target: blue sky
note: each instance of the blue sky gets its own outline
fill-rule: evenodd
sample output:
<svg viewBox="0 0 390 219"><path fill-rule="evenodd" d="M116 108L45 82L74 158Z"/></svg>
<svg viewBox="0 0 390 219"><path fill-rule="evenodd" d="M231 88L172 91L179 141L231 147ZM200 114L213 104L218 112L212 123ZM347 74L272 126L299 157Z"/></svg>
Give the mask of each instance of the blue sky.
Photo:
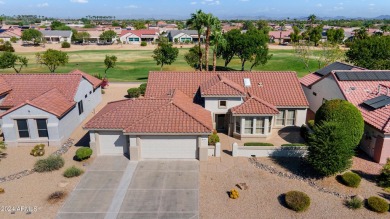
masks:
<svg viewBox="0 0 390 219"><path fill-rule="evenodd" d="M132 0L0 0L0 14L12 15L23 14L31 14L55 17L69 18L82 17L89 15L98 15L115 16L119 18L174 18L185 19L193 12L198 9L202 9L206 12L210 12L217 16L224 18L229 18L243 16L262 16L274 18L285 18L304 17L310 14L315 14L320 17L326 16L365 17L375 17L381 15L390 15L390 0L283 0L144 0L140 1Z"/></svg>

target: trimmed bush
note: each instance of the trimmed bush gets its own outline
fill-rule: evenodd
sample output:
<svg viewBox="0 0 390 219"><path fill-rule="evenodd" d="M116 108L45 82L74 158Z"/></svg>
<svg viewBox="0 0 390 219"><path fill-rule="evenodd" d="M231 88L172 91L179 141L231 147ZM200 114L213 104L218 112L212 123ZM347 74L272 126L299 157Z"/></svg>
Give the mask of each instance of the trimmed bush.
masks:
<svg viewBox="0 0 390 219"><path fill-rule="evenodd" d="M140 94L144 95L147 87L147 83L143 83L139 86Z"/></svg>
<svg viewBox="0 0 390 219"><path fill-rule="evenodd" d="M388 211L389 209L389 203L387 203L387 201L379 197L373 196L369 198L368 197L367 203L369 208L374 211L380 213L384 213Z"/></svg>
<svg viewBox="0 0 390 219"><path fill-rule="evenodd" d="M139 88L131 88L127 90L128 96L131 98L137 98L139 97L141 93Z"/></svg>
<svg viewBox="0 0 390 219"><path fill-rule="evenodd" d="M307 126L312 129L313 129L315 124L314 120L310 120L307 122Z"/></svg>
<svg viewBox="0 0 390 219"><path fill-rule="evenodd" d="M298 191L290 191L285 194L285 201L288 207L293 210L298 212L302 212L308 209L310 205L310 197L305 194L305 193Z"/></svg>
<svg viewBox="0 0 390 219"><path fill-rule="evenodd" d="M351 199L346 201L346 206L349 208L354 210L359 209L361 208L363 204L363 200L360 199L356 197L354 197Z"/></svg>
<svg viewBox="0 0 390 219"><path fill-rule="evenodd" d="M43 144L39 144L37 145L31 150L30 155L35 156L33 157L39 156L43 156L45 154L45 150L44 149L45 145Z"/></svg>
<svg viewBox="0 0 390 219"><path fill-rule="evenodd" d="M37 160L34 166L35 171L38 172L48 172L60 169L62 167L63 167L65 162L63 158L59 156L52 155L44 159Z"/></svg>
<svg viewBox="0 0 390 219"><path fill-rule="evenodd" d="M231 199L235 199L239 198L239 193L236 189L232 189L230 192L230 195L229 195Z"/></svg>
<svg viewBox="0 0 390 219"><path fill-rule="evenodd" d="M347 186L356 188L360 185L361 179L361 178L358 174L351 172L347 172L343 174L342 173L341 178L343 183Z"/></svg>
<svg viewBox="0 0 390 219"><path fill-rule="evenodd" d="M63 176L69 178L70 178L79 176L84 173L84 171L74 166L68 168L64 171Z"/></svg>
<svg viewBox="0 0 390 219"><path fill-rule="evenodd" d="M333 122L337 123L338 131L343 137L346 145L354 150L359 143L363 135L364 131L364 121L360 111L352 104L346 100L336 99L327 101L320 107L316 113L315 118L315 122L316 126L324 122Z"/></svg>
<svg viewBox="0 0 390 219"><path fill-rule="evenodd" d="M248 142L243 144L245 145L243 146L275 146L271 143L257 142Z"/></svg>
<svg viewBox="0 0 390 219"><path fill-rule="evenodd" d="M76 154L77 155L75 155L77 159L81 161L82 160L88 159L92 154L93 152L91 148L87 147L82 147L78 149L77 148Z"/></svg>
<svg viewBox="0 0 390 219"><path fill-rule="evenodd" d="M102 88L101 93L101 94L105 94L105 92Z"/></svg>
<svg viewBox="0 0 390 219"><path fill-rule="evenodd" d="M377 178L378 185L382 187L390 187L390 159L388 159L386 164L384 165L380 175Z"/></svg>
<svg viewBox="0 0 390 219"><path fill-rule="evenodd" d="M218 134L214 133L213 134L208 136L208 145L213 145L215 146L217 142L220 142L220 138L219 138Z"/></svg>
<svg viewBox="0 0 390 219"><path fill-rule="evenodd" d="M308 141L309 135L309 131L308 127L304 124L300 127L300 136L306 141Z"/></svg>
<svg viewBox="0 0 390 219"><path fill-rule="evenodd" d="M70 43L69 43L65 41L63 43L62 41L61 48L70 48L71 47Z"/></svg>
<svg viewBox="0 0 390 219"><path fill-rule="evenodd" d="M140 45L143 46L147 46L147 42L143 41L142 41Z"/></svg>
<svg viewBox="0 0 390 219"><path fill-rule="evenodd" d="M283 144L280 146L308 146L306 144L300 143L292 143L288 144Z"/></svg>

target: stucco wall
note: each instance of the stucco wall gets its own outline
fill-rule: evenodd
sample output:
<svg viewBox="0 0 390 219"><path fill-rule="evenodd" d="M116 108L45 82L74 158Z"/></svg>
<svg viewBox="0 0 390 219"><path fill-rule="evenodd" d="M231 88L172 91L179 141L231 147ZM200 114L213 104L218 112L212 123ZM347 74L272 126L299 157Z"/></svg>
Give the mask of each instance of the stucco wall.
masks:
<svg viewBox="0 0 390 219"><path fill-rule="evenodd" d="M328 100L335 99L345 99L339 88L337 84L332 77L333 76L328 76L312 86L310 90L308 87L302 86L305 94L310 106L310 109L314 112L316 112L322 104L323 100L324 99Z"/></svg>
<svg viewBox="0 0 390 219"><path fill-rule="evenodd" d="M214 114L226 114L230 108L240 105L243 101L241 97L205 97L205 109L209 110L210 111ZM225 108L219 108L219 104L218 106L220 100L226 100L227 102L227 107Z"/></svg>

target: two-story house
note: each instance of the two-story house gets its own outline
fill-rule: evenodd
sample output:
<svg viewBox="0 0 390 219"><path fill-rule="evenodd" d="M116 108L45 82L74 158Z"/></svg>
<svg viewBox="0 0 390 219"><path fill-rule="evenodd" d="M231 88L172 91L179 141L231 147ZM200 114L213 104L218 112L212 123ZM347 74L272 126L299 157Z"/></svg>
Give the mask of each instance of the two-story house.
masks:
<svg viewBox="0 0 390 219"><path fill-rule="evenodd" d="M273 132L287 126L300 126L305 123L308 104L295 72L150 72L145 98L124 100L110 103L105 107L84 126L90 131L91 147L95 147L99 154L130 154L130 159L155 158L199 158L201 154L207 153L207 137L214 129L244 140L258 141L267 139Z"/></svg>

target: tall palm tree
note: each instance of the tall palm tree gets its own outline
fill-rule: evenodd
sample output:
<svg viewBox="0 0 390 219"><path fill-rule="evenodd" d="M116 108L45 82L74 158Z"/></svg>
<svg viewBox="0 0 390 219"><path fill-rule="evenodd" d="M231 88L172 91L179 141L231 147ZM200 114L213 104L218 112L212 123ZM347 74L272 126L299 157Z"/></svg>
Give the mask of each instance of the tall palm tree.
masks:
<svg viewBox="0 0 390 219"><path fill-rule="evenodd" d="M314 23L315 23L317 18L316 15L313 14L309 15L309 16L307 20L310 22L310 26L313 27Z"/></svg>
<svg viewBox="0 0 390 219"><path fill-rule="evenodd" d="M285 27L285 23L286 22L282 21L279 23L280 28L280 32L279 43L280 46L282 43L282 32Z"/></svg>
<svg viewBox="0 0 390 219"><path fill-rule="evenodd" d="M204 27L203 22L205 13L201 10L197 10L196 12L191 14L191 18L188 20L187 21L187 25L197 30L198 36L199 54L198 52L199 60L199 70L202 71L202 57L201 44L200 39L201 41L201 35L204 29Z"/></svg>
<svg viewBox="0 0 390 219"><path fill-rule="evenodd" d="M227 42L223 35L220 26L218 30L217 28L212 31L211 40L211 44L213 47L213 69L214 73L216 71L217 53L219 47L223 47L222 48L226 47Z"/></svg>
<svg viewBox="0 0 390 219"><path fill-rule="evenodd" d="M206 35L205 54L205 59L206 71L210 70L209 69L208 65L209 61L209 56L210 38L211 34L213 29L221 29L221 25L219 19L211 14L207 14L203 16L205 17L204 18L203 22L206 28Z"/></svg>

